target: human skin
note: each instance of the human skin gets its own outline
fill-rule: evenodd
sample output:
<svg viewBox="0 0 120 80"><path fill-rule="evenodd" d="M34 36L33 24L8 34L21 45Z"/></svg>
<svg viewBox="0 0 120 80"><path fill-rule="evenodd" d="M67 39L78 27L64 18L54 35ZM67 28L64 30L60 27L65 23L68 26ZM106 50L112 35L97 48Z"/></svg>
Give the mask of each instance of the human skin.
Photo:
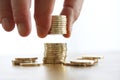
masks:
<svg viewBox="0 0 120 80"><path fill-rule="evenodd" d="M21 36L26 36L30 34L31 30L31 21L30 12L31 0L0 0L0 22L2 25L4 29L4 30L8 31L8 32L13 30L15 26L16 23L17 27L18 31ZM35 1L34 12L34 18L36 23L37 35L42 38L46 37L50 29L51 23L51 18L52 18L51 14L52 14L55 2L55 0L33 0ZM76 21L80 14L81 8L82 8L83 0L65 0L64 3L63 8L60 14L62 15L66 15L67 17L67 27L66 25L67 30L67 34L64 35L64 37L69 38L71 34L71 31L73 23Z"/></svg>

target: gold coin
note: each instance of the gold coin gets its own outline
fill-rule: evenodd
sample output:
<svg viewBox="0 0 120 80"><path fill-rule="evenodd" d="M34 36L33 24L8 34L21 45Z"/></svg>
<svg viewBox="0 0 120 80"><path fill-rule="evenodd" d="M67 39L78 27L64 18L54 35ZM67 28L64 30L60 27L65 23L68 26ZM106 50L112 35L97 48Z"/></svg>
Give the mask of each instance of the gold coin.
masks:
<svg viewBox="0 0 120 80"><path fill-rule="evenodd" d="M15 58L15 60L35 60L39 58L36 57L33 57L29 58Z"/></svg>
<svg viewBox="0 0 120 80"><path fill-rule="evenodd" d="M89 59L103 59L105 57L101 56L89 55L85 55L81 57L83 58L86 59L84 58Z"/></svg>
<svg viewBox="0 0 120 80"><path fill-rule="evenodd" d="M33 66L40 66L40 64L38 63L20 63L20 66L30 66L28 67Z"/></svg>
<svg viewBox="0 0 120 80"><path fill-rule="evenodd" d="M64 15L54 15L53 14L52 19L57 19L66 18L66 16Z"/></svg>
<svg viewBox="0 0 120 80"><path fill-rule="evenodd" d="M96 63L92 60L72 60L70 61L72 64L83 65L94 65Z"/></svg>

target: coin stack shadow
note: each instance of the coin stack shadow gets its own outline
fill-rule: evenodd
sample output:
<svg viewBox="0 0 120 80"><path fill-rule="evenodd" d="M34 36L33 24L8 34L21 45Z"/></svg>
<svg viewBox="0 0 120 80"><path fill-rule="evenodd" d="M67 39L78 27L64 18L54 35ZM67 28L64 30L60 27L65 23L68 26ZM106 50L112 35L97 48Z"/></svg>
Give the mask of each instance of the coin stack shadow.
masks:
<svg viewBox="0 0 120 80"><path fill-rule="evenodd" d="M67 55L67 44L65 43L45 43L44 46L45 49L44 54L43 63L46 64L60 64L64 63Z"/></svg>
<svg viewBox="0 0 120 80"><path fill-rule="evenodd" d="M66 28L66 26L67 20L65 15L60 15L56 16L58 15L53 15L52 17L51 28L49 32L49 34L66 34L67 33Z"/></svg>

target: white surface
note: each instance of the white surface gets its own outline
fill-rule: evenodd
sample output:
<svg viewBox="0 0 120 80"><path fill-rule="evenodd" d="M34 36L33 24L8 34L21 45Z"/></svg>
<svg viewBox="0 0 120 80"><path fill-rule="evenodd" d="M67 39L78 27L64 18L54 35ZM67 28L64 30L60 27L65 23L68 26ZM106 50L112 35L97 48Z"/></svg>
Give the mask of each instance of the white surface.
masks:
<svg viewBox="0 0 120 80"><path fill-rule="evenodd" d="M41 54L42 56L43 50L43 46L44 42L67 42L68 44L68 51L76 53L76 52L81 53L97 52L114 51L120 51L120 22L119 24L120 18L120 8L119 10L120 4L120 0L84 0L83 8L81 12L81 16L79 18L75 23L73 26L73 29L71 38L67 39L61 36L47 36L46 38L42 39L37 37L35 25L33 17L33 3L32 6L31 10L32 12L32 31L30 35L28 37L24 38L19 36L16 28L11 32L9 33L5 32L0 25L0 54ZM63 0L56 0L56 3L55 8L53 14L59 14L62 8L62 4Z"/></svg>
<svg viewBox="0 0 120 80"><path fill-rule="evenodd" d="M99 60L99 63L94 66L90 67L86 67L64 66L58 64L56 65L49 65L51 64L46 65L42 65L38 67L30 67L14 66L12 65L11 60L12 60L16 57L18 57L17 53L16 55L12 55L0 56L0 80L120 80L120 62L119 64L120 58L120 54L118 53L105 53L100 54L102 55L106 58ZM19 57L25 56L24 57L29 56L31 55L27 55L21 54L23 55L19 55ZM72 58L76 58L79 56L76 54L71 57ZM32 57L37 56L39 56L40 55L32 55ZM43 60L38 60L39 62ZM40 57L38 58L41 59ZM65 77L66 79L63 78Z"/></svg>

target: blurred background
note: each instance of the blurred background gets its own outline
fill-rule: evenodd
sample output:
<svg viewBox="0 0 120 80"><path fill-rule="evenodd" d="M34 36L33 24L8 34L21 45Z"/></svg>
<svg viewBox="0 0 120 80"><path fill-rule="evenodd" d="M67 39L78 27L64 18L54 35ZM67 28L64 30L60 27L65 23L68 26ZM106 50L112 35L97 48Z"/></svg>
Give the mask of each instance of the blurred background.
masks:
<svg viewBox="0 0 120 80"><path fill-rule="evenodd" d="M32 31L30 35L26 37L22 37L18 35L17 28L16 28L11 32L5 32L0 24L0 55L10 55L17 54L15 55L24 54L38 54L43 55L44 49L44 43L51 42L66 42L68 45L68 53L75 54L89 53L116 52L120 52L120 10L120 0L84 0L84 2L82 10L80 15L78 19L74 24L73 26L72 33L71 37L67 39L65 38L61 35L49 35L45 38L39 38L36 33L36 28L33 16L34 10L34 0L32 0L31 14L32 20ZM62 9L64 0L56 0L55 7L53 13L53 15L59 15Z"/></svg>

